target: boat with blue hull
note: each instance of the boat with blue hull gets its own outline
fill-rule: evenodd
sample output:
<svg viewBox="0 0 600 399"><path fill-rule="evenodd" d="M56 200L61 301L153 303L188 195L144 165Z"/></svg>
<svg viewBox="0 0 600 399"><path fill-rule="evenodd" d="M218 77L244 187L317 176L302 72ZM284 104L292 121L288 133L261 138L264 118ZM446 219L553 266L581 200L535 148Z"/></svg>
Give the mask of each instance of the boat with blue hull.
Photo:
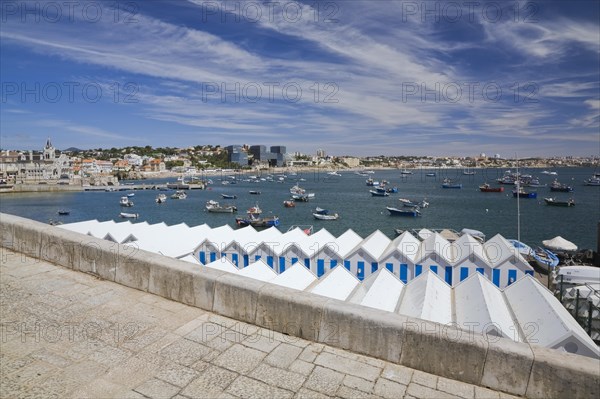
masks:
<svg viewBox="0 0 600 399"><path fill-rule="evenodd" d="M462 183L457 183L449 179L446 179L443 181L442 188L447 189L462 189Z"/></svg>
<svg viewBox="0 0 600 399"><path fill-rule="evenodd" d="M537 192L533 191L525 191L521 186L517 189L512 191L513 195L513 197L526 198L537 198Z"/></svg>
<svg viewBox="0 0 600 399"><path fill-rule="evenodd" d="M372 196L377 197L385 197L390 195L390 194L384 191L382 192L373 190L369 190Z"/></svg>
<svg viewBox="0 0 600 399"><path fill-rule="evenodd" d="M417 208L407 209L402 209L391 207L386 207L386 208L390 213L391 216L393 216L416 217L421 216L421 212Z"/></svg>
<svg viewBox="0 0 600 399"><path fill-rule="evenodd" d="M548 250L541 247L537 247L532 253L531 255L536 264L540 267L545 270L550 270L555 268L559 264L559 260L557 256L552 252Z"/></svg>
<svg viewBox="0 0 600 399"><path fill-rule="evenodd" d="M256 216L253 214L248 214L248 217L238 217L234 220L236 220L236 225L240 227L251 226L258 228L264 228L275 227L279 226L280 222L279 218L276 216L265 217L263 218Z"/></svg>

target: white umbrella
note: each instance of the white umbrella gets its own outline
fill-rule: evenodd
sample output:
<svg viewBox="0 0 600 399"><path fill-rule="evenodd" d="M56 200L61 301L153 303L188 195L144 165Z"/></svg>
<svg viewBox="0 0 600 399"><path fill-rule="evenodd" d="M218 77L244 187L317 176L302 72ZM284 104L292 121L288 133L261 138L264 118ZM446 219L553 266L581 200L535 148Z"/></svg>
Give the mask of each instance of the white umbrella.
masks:
<svg viewBox="0 0 600 399"><path fill-rule="evenodd" d="M565 239L560 236L558 236L550 240L546 240L542 241L543 245L547 248L552 250L561 251L575 251L579 248L575 244Z"/></svg>

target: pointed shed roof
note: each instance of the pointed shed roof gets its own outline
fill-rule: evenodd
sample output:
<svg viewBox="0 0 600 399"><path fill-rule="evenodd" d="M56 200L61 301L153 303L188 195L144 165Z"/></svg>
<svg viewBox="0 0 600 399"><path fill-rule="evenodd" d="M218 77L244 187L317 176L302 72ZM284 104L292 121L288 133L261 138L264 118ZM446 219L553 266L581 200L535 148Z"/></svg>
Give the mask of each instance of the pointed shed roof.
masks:
<svg viewBox="0 0 600 399"><path fill-rule="evenodd" d="M474 273L454 287L454 297L456 322L461 328L470 329L478 333L490 333L517 341L522 341L520 330L513 319L508 305L505 301L503 293L491 282L479 273Z"/></svg>
<svg viewBox="0 0 600 399"><path fill-rule="evenodd" d="M312 286L308 288L308 291L320 295L331 298L342 300L346 300L359 283L359 280L346 269L343 267L335 267L326 274Z"/></svg>
<svg viewBox="0 0 600 399"><path fill-rule="evenodd" d="M410 232L406 231L400 235L390 242L390 243L380 258L382 259L397 251L404 256L414 262L414 258L418 251L421 243L417 238L415 238Z"/></svg>
<svg viewBox="0 0 600 399"><path fill-rule="evenodd" d="M273 280L277 275L272 268L267 265L262 259L255 262L240 270L239 270L238 274L258 280L267 282Z"/></svg>
<svg viewBox="0 0 600 399"><path fill-rule="evenodd" d="M438 277L440 276L436 274L428 270L422 274L405 286L404 291L398 313L401 314L444 324L448 324L452 322L452 310L451 287Z"/></svg>
<svg viewBox="0 0 600 399"><path fill-rule="evenodd" d="M318 279L312 272L299 262L297 262L270 281L271 283L299 290L304 290Z"/></svg>
<svg viewBox="0 0 600 399"><path fill-rule="evenodd" d="M352 230L353 229L348 229L348 230L338 237L337 237L336 241L339 251L339 255L343 258L353 251L363 240L363 238Z"/></svg>
<svg viewBox="0 0 600 399"><path fill-rule="evenodd" d="M434 233L422 242L414 258L414 262L417 263L429 256L433 254L438 256L449 264L453 264L453 260L455 257L454 251L455 249L450 242L437 233Z"/></svg>
<svg viewBox="0 0 600 399"><path fill-rule="evenodd" d="M382 268L375 273L371 275L360 284L349 299L349 301L355 303L374 308L387 311L394 312L398 304L404 285L398 278L386 269Z"/></svg>

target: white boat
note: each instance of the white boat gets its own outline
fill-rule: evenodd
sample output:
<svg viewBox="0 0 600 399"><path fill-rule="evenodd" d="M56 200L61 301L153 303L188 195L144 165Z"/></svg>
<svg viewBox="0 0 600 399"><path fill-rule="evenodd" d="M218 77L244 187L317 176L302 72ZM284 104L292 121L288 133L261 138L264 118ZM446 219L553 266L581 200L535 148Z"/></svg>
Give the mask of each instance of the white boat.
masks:
<svg viewBox="0 0 600 399"><path fill-rule="evenodd" d="M172 199L185 199L187 198L187 194L183 191L179 190L172 195L171 196Z"/></svg>
<svg viewBox="0 0 600 399"><path fill-rule="evenodd" d="M309 199L311 199L315 197L315 194L313 193L307 193L306 190L297 185L294 185L290 190L290 194L295 195L297 195L305 197Z"/></svg>
<svg viewBox="0 0 600 399"><path fill-rule="evenodd" d="M164 203L167 201L167 196L164 194L160 194L156 197L155 202L159 204Z"/></svg>
<svg viewBox="0 0 600 399"><path fill-rule="evenodd" d="M129 213L121 212L119 216L122 218L138 218L139 216L139 214L135 213Z"/></svg>
<svg viewBox="0 0 600 399"><path fill-rule="evenodd" d="M134 206L134 203L132 201L131 202L127 196L122 196L120 200L120 205L126 207L130 207Z"/></svg>
<svg viewBox="0 0 600 399"><path fill-rule="evenodd" d="M400 174L403 175L412 175L413 173L413 172L405 169L401 171Z"/></svg>
<svg viewBox="0 0 600 399"><path fill-rule="evenodd" d="M128 192L127 197L131 197L135 196L135 193L129 193Z"/></svg>
<svg viewBox="0 0 600 399"><path fill-rule="evenodd" d="M215 213L233 213L237 211L237 207L233 205L220 205L219 202L213 200L209 200L206 204L206 208L208 212Z"/></svg>
<svg viewBox="0 0 600 399"><path fill-rule="evenodd" d="M581 285L586 283L593 284L600 284L600 268L592 266L563 266L559 268L556 278L556 283L560 283L561 280L565 283Z"/></svg>
<svg viewBox="0 0 600 399"><path fill-rule="evenodd" d="M326 173L331 176L338 176L342 177L340 176L343 176L336 171L334 171Z"/></svg>
<svg viewBox="0 0 600 399"><path fill-rule="evenodd" d="M317 213L313 213L313 215L316 219L321 220L328 220L326 221L337 220L339 217L340 216L336 213L332 215L323 214Z"/></svg>

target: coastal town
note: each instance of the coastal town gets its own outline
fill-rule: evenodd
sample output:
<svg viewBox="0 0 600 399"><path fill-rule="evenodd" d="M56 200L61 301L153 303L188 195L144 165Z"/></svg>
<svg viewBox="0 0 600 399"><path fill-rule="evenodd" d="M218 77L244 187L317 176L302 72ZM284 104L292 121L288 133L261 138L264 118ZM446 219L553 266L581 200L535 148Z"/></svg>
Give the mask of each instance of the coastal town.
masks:
<svg viewBox="0 0 600 399"><path fill-rule="evenodd" d="M83 187L118 185L120 180L136 180L159 177L208 175L212 173L240 171L254 171L259 173L271 170L358 170L366 168L373 169L417 169L514 168L597 167L600 162L600 156L580 157L567 156L543 158L536 157L517 159L494 154L490 156L483 153L469 157L448 156L444 157L422 156L373 156L359 157L348 155L331 155L322 149L317 149L314 154L305 154L298 152L287 152L286 146L242 145L199 145L182 148L150 146L84 150L75 148L56 149L49 137L41 150L0 150L0 191L31 191L26 187L37 186L34 191L42 191L46 188L69 190L75 190Z"/></svg>

